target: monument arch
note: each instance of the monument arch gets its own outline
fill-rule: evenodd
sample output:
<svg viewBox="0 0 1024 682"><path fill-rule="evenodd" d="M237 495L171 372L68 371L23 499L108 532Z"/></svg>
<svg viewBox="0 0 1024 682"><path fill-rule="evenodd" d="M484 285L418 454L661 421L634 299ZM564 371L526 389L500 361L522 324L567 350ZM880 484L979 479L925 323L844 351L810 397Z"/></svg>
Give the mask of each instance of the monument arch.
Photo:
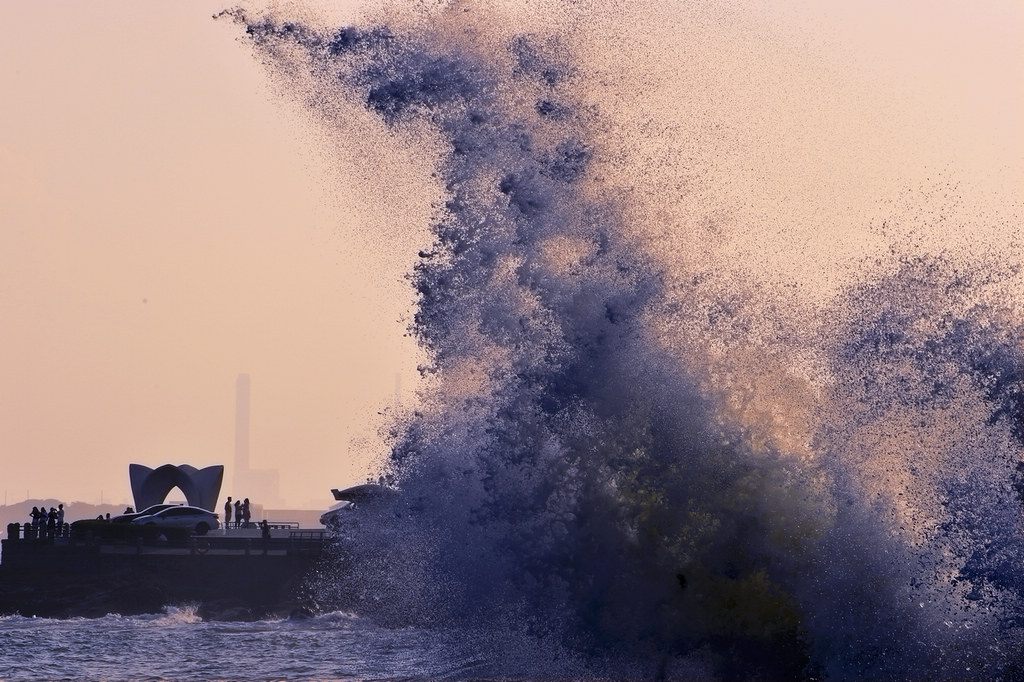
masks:
<svg viewBox="0 0 1024 682"><path fill-rule="evenodd" d="M189 505L212 511L216 508L222 484L224 469L223 465L216 465L198 469L189 465L176 465L167 464L154 469L140 464L132 463L129 467L129 477L136 511L140 511L150 506L164 502L170 491L176 487L182 491Z"/></svg>

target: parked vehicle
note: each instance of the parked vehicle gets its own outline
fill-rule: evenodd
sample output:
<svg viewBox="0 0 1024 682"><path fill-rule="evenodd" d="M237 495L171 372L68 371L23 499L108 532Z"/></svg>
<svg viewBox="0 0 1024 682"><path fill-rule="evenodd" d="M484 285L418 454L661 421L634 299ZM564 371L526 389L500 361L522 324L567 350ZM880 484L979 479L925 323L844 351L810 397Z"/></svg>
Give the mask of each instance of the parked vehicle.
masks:
<svg viewBox="0 0 1024 682"><path fill-rule="evenodd" d="M330 528L336 528L345 521L345 514L355 509L356 503L350 502L342 502L333 506L321 516L319 520L321 524Z"/></svg>
<svg viewBox="0 0 1024 682"><path fill-rule="evenodd" d="M72 534L80 538L90 537L109 539L126 539L132 535L130 522L136 518L153 514L159 511L181 505L163 504L151 506L140 512L123 514L107 519L100 518L76 520L70 524Z"/></svg>
<svg viewBox="0 0 1024 682"><path fill-rule="evenodd" d="M128 523L139 517L151 515L163 510L182 505L174 504L156 504L138 512L122 514L111 518L110 523Z"/></svg>
<svg viewBox="0 0 1024 682"><path fill-rule="evenodd" d="M219 528L219 515L201 508L189 506L176 506L145 516L141 516L131 521L132 525L177 528L192 528L197 535L204 535L211 530Z"/></svg>
<svg viewBox="0 0 1024 682"><path fill-rule="evenodd" d="M357 525L363 522L370 522L386 511L397 497L396 491L382 485L369 483L356 486L342 490L332 489L332 494L338 502L320 516L320 523L336 534L342 534L346 528L354 530Z"/></svg>

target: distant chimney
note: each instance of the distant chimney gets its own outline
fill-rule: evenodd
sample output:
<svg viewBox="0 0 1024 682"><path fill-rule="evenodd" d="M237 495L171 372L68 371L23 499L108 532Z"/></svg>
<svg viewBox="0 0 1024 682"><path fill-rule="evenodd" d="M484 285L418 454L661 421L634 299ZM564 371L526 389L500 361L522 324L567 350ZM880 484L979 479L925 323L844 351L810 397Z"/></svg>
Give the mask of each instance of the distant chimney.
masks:
<svg viewBox="0 0 1024 682"><path fill-rule="evenodd" d="M249 469L249 418L250 396L250 378L248 374L239 374L236 383L235 464L234 476L237 488L240 476L244 477Z"/></svg>
<svg viewBox="0 0 1024 682"><path fill-rule="evenodd" d="M250 378L248 374L239 374L236 383L236 416L235 457L233 481L234 490L230 491L236 499L251 498L254 503L273 508L280 504L280 487L279 472L275 469L250 469L250 435L249 431L250 413Z"/></svg>

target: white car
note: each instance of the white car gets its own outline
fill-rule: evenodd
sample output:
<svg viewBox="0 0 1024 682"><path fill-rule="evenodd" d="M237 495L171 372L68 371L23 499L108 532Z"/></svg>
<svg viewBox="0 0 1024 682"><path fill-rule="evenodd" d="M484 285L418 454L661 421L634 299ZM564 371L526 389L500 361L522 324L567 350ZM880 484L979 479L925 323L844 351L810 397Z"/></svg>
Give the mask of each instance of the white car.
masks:
<svg viewBox="0 0 1024 682"><path fill-rule="evenodd" d="M354 502L349 501L342 502L333 506L327 511L321 515L319 520L321 524L330 528L338 528L344 521L348 513L355 509L356 506Z"/></svg>
<svg viewBox="0 0 1024 682"><path fill-rule="evenodd" d="M204 535L211 530L219 529L218 515L207 510L191 506L175 506L147 516L142 516L131 521L132 525L165 527L192 528L197 535Z"/></svg>
<svg viewBox="0 0 1024 682"><path fill-rule="evenodd" d="M350 518L349 513L356 509L383 509L387 503L393 502L397 496L396 491L381 484L368 483L351 487L343 490L335 489L330 490L338 503L327 510L320 518L320 523L329 528L337 529Z"/></svg>
<svg viewBox="0 0 1024 682"><path fill-rule="evenodd" d="M181 505L173 504L157 504L149 507L139 512L132 512L119 515L109 519L113 523L128 523L137 518L154 514L165 509Z"/></svg>

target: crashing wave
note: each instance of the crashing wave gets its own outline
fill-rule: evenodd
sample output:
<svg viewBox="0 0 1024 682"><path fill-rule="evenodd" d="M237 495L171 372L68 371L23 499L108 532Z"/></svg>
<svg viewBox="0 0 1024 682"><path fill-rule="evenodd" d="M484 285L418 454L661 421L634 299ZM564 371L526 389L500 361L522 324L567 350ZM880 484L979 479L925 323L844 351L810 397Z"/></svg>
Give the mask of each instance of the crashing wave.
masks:
<svg viewBox="0 0 1024 682"><path fill-rule="evenodd" d="M730 291L713 288L700 270L672 269L658 255L659 244L632 227L635 209L616 182L602 111L587 96L586 66L563 27L523 30L453 4L404 21L394 16L333 30L236 10L224 13L243 27L256 50L325 117L336 116L335 101L358 102L366 119L337 123L344 137L373 121L435 153L433 244L421 251L410 277L418 298L411 328L427 357L422 405L396 428L386 472L401 493L356 540L359 550L342 556L334 600L353 599L382 622L469 623L520 631L594 660L623 661L662 677L710 667L722 678L961 679L1003 676L1020 665L1021 513L1022 368L1020 314L998 296L1017 271L944 255L894 256L841 291L831 303L834 316L809 328L766 310L739 283Z"/></svg>

